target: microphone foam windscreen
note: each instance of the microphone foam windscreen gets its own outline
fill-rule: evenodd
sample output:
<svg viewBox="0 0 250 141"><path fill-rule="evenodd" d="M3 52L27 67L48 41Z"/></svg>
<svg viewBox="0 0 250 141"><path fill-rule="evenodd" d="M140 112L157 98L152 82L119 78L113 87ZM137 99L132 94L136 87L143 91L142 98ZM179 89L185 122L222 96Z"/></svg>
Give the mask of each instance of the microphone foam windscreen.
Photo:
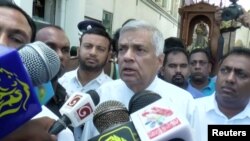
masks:
<svg viewBox="0 0 250 141"><path fill-rule="evenodd" d="M128 111L125 106L125 105L118 101L112 100L108 101L106 101L102 103L98 106L94 112L94 116L93 121L95 126L100 133L106 132L107 131L124 123L129 121L129 116Z"/></svg>
<svg viewBox="0 0 250 141"><path fill-rule="evenodd" d="M60 60L56 52L49 47L44 43L40 41L35 41L37 42L31 43L26 45L18 51L21 58L26 67L27 70L32 80L34 86L37 86L47 82L51 80L58 72L60 68Z"/></svg>
<svg viewBox="0 0 250 141"><path fill-rule="evenodd" d="M162 98L161 97L159 94L158 94L148 90L144 90L139 92L138 92L133 95L129 102L129 114L131 114L135 112L140 109L141 109L150 104Z"/></svg>
<svg viewBox="0 0 250 141"><path fill-rule="evenodd" d="M99 95L98 94L95 90L90 90L85 93L90 94L91 97L95 105L97 105L99 103L100 99Z"/></svg>

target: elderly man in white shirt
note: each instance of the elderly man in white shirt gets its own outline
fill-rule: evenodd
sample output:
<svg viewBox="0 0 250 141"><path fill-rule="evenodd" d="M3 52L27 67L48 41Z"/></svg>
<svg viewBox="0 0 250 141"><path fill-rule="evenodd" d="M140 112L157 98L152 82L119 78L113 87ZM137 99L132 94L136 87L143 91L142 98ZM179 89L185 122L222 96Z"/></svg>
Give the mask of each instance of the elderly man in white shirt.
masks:
<svg viewBox="0 0 250 141"><path fill-rule="evenodd" d="M212 95L207 97L201 98L196 100L200 111L199 112L203 121L201 124L201 132L203 138L199 141L207 141L208 133L208 125L219 125L223 124L227 125L242 124L250 124L250 86L250 61L249 63L250 55L250 49L246 48L238 47L235 48L226 55L221 62L217 76L216 85L216 92Z"/></svg>
<svg viewBox="0 0 250 141"><path fill-rule="evenodd" d="M109 100L116 100L122 102L128 109L128 104L132 96L136 93L143 90L150 90L157 93L164 99L165 99L167 104L177 110L176 112L179 113L189 121L192 127L196 117L196 108L194 104L194 100L191 95L191 94L184 90L160 79L157 76L159 69L162 65L163 59L164 58L163 49L164 40L162 35L158 29L147 23L143 21L137 20L133 20L126 24L120 31L118 60L120 79L110 82L108 82L99 87L97 90L100 96L100 103ZM85 123L84 130L82 134L81 141L86 141L91 138L99 134L94 126L92 121L88 121L90 122Z"/></svg>

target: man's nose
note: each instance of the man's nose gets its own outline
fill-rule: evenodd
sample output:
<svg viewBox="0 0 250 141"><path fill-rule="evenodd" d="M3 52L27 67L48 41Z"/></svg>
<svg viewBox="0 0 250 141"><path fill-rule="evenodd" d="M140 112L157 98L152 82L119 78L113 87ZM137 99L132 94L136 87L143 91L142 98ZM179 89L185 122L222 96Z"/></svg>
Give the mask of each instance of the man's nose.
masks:
<svg viewBox="0 0 250 141"><path fill-rule="evenodd" d="M235 74L232 70L228 75L226 79L227 82L234 83L235 81Z"/></svg>
<svg viewBox="0 0 250 141"><path fill-rule="evenodd" d="M1 35L0 33L0 45L7 46L9 46L9 44L8 40L7 35L6 35L2 33Z"/></svg>
<svg viewBox="0 0 250 141"><path fill-rule="evenodd" d="M129 48L125 53L123 57L124 57L125 60L131 60L132 59L134 55L133 50Z"/></svg>

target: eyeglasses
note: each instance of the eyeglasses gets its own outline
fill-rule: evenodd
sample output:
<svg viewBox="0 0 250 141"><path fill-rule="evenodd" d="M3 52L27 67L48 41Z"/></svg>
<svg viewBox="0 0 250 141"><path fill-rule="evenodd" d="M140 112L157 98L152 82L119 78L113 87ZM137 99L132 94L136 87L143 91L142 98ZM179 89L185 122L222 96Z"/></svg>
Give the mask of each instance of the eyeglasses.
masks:
<svg viewBox="0 0 250 141"><path fill-rule="evenodd" d="M208 64L208 62L206 61L201 60L199 61L194 61L190 62L191 67L192 66L197 66L195 65L200 64L200 66L204 66Z"/></svg>

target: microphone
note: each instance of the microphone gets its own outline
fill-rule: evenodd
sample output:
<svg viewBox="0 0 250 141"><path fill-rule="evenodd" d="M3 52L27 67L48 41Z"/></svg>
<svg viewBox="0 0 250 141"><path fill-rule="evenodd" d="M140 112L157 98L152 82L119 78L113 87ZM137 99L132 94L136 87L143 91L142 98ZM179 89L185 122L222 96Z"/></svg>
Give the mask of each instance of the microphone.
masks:
<svg viewBox="0 0 250 141"><path fill-rule="evenodd" d="M35 87L35 91L38 99L41 105L43 105L47 103L54 95L54 91L52 85L50 81L51 80L56 76L60 69L60 61L59 57L56 52L44 43L40 41L36 41L36 42L31 43L24 46L18 50L18 52L31 78L32 82Z"/></svg>
<svg viewBox="0 0 250 141"><path fill-rule="evenodd" d="M90 90L85 93L83 93L77 92L70 96L68 100L65 103L60 109L59 112L63 115L50 127L49 132L49 133L57 135L57 134L70 125L74 126L72 127L77 127L83 124L94 116L92 114L95 109L95 104L96 106L99 102L99 97L98 93L94 90Z"/></svg>
<svg viewBox="0 0 250 141"><path fill-rule="evenodd" d="M150 104L162 98L161 97L159 94L158 94L149 90L144 90L142 91L141 91L137 93L135 93L132 97L129 102L129 114L131 114L139 110L140 109L141 109Z"/></svg>
<svg viewBox="0 0 250 141"><path fill-rule="evenodd" d="M41 106L37 99L29 74L28 74L16 49L11 48L3 46L0 46L0 103L0 138L2 138L26 122L41 111Z"/></svg>
<svg viewBox="0 0 250 141"><path fill-rule="evenodd" d="M129 103L129 109L131 120L132 120L137 131L141 131L137 133L142 140L143 141L193 141L191 130L191 128L187 120L181 116L179 116L177 112L175 112L174 108L167 105L166 101L159 96L158 97L156 93L151 93L147 91L139 94L135 94L131 99Z"/></svg>
<svg viewBox="0 0 250 141"><path fill-rule="evenodd" d="M40 41L37 41L26 45L20 49L19 48L18 52L32 80L32 82L34 86L38 86L49 81L54 77L55 77L58 72L59 72L60 66L60 60L56 52L49 47L44 43Z"/></svg>
<svg viewBox="0 0 250 141"><path fill-rule="evenodd" d="M24 46L18 50L8 47L0 46L1 53L0 51L0 125L1 123L0 132L0 138L5 136L29 120L41 111L41 105L38 100L35 91L33 87L39 85L52 79L56 74L59 70L60 66L60 61L58 56L55 51L48 47L45 43L41 42L34 42Z"/></svg>
<svg viewBox="0 0 250 141"><path fill-rule="evenodd" d="M132 122L129 122L129 116L128 111L125 105L118 101L113 100L109 100L102 103L97 107L94 113L93 122L95 126L100 133L101 134L97 136L90 139L88 140L91 141L97 141L116 140L121 140L136 141L140 141L136 130Z"/></svg>

